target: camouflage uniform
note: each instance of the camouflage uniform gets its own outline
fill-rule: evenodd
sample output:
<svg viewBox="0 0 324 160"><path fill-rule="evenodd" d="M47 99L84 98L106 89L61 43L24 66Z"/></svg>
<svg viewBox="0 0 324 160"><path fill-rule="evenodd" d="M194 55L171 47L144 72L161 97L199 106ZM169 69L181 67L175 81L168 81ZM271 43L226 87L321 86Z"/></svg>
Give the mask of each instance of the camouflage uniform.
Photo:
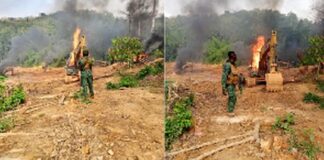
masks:
<svg viewBox="0 0 324 160"><path fill-rule="evenodd" d="M84 57L83 57L79 60L78 65L81 72L81 79L82 93L84 97L86 97L88 96L88 92L87 90L89 86L90 96L92 97L94 96L93 85L92 64L93 66L94 60L94 59L87 56L86 56Z"/></svg>
<svg viewBox="0 0 324 160"><path fill-rule="evenodd" d="M227 61L223 66L223 71L221 83L222 83L222 89L226 91L227 91L228 95L228 109L227 107L228 112L233 112L234 110L237 99L236 97L235 90L236 86L239 82L239 76L236 70L236 66Z"/></svg>

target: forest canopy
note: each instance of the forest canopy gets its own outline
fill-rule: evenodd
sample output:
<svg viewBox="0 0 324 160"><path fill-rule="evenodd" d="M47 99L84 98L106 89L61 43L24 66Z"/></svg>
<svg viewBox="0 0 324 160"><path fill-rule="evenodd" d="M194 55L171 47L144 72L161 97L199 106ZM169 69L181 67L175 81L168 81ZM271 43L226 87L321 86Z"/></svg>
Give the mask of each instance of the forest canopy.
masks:
<svg viewBox="0 0 324 160"><path fill-rule="evenodd" d="M300 19L293 13L283 14L275 10L264 10L256 9L249 11L243 10L235 12L224 11L226 13L219 15L215 14L205 15L201 19L208 19L208 23L203 25L205 32L210 33L204 40L204 53L200 60L212 59L216 57L207 52L213 50L208 44L214 44L210 41L219 41L223 46L214 45L221 49L228 48L235 51L242 63L248 63L250 58L250 45L254 42L258 35L263 35L267 38L270 38L272 30L276 30L278 38L278 59L297 63L297 53L305 53L309 43L309 38L314 35L319 34L320 30L319 24L305 19ZM196 40L192 33L194 32L191 26L195 18L194 16L178 16L176 17L170 17L166 18L166 58L169 62L175 60L180 49L189 45L196 43ZM216 53L221 56L226 53ZM215 62L220 62L218 58Z"/></svg>

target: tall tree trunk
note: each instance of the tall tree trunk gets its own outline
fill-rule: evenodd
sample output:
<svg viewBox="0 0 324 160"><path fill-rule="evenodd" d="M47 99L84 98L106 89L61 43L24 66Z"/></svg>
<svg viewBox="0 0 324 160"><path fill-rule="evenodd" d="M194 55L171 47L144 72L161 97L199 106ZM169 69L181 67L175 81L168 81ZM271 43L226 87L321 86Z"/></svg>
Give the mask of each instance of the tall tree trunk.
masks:
<svg viewBox="0 0 324 160"><path fill-rule="evenodd" d="M153 0L153 9L151 17L151 24L152 22L151 27L151 33L153 33L155 26L155 22L156 10L158 9L156 9L158 2L158 0Z"/></svg>

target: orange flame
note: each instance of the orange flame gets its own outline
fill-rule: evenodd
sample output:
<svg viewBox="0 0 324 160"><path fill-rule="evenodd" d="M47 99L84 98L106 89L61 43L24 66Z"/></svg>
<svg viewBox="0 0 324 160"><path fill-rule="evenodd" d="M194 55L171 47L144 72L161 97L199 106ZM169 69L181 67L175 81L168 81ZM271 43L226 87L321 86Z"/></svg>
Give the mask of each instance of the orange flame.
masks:
<svg viewBox="0 0 324 160"><path fill-rule="evenodd" d="M70 52L70 57L69 66L74 66L75 64L75 56L74 52L75 50L78 46L80 40L80 36L81 30L78 26L74 32L73 37L73 49L71 53Z"/></svg>
<svg viewBox="0 0 324 160"><path fill-rule="evenodd" d="M255 43L252 46L252 62L251 67L252 65L252 70L256 71L259 67L260 58L260 54L263 46L264 46L265 42L265 37L263 36L258 36Z"/></svg>
<svg viewBox="0 0 324 160"><path fill-rule="evenodd" d="M76 49L80 40L80 36L81 30L79 27L77 27L73 35L73 50Z"/></svg>

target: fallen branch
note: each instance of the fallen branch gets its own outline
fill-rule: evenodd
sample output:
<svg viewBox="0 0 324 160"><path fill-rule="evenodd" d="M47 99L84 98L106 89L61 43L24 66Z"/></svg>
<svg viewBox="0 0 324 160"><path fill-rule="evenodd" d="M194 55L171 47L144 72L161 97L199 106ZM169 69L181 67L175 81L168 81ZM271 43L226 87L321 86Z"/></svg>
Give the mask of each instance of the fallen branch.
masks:
<svg viewBox="0 0 324 160"><path fill-rule="evenodd" d="M219 143L229 141L227 140L239 139L237 138L247 137L247 138L244 139L238 142L234 142L229 144L224 145L216 149L209 152L205 153L198 157L192 160L200 160L214 154L215 153L224 149L238 145L251 141L253 141L255 140L258 144L260 140L259 137L260 123L258 122L256 122L256 124L253 130L254 131L250 131L244 134L239 135L230 137L228 138L217 140L211 142L207 142L199 145L184 149L172 152L167 154L167 156L173 156L182 153L187 152L193 150L199 149L203 147ZM248 137L246 136L250 136Z"/></svg>
<svg viewBox="0 0 324 160"><path fill-rule="evenodd" d="M192 160L201 160L216 153L217 152L224 150L224 149L232 147L238 145L243 144L254 140L256 139L252 136L249 137L244 139L240 141L231 143L229 144L224 145L214 150L207 152L203 154L198 157L191 159Z"/></svg>
<svg viewBox="0 0 324 160"><path fill-rule="evenodd" d="M34 112L41 109L42 108L33 108L29 109L22 113L24 114L28 114L32 112Z"/></svg>
<svg viewBox="0 0 324 160"><path fill-rule="evenodd" d="M59 95L56 94L54 95L46 95L39 97L36 98L43 99L50 99L55 98Z"/></svg>
<svg viewBox="0 0 324 160"><path fill-rule="evenodd" d="M234 147L232 146L240 145L245 143L254 141L259 142L259 136L260 124L261 123L257 122L252 133L252 136L246 138L240 141L236 142L235 142L221 146L218 148L214 150L212 150L201 155L195 158L191 159L192 160L201 160L216 153L217 152L221 151L227 148Z"/></svg>
<svg viewBox="0 0 324 160"><path fill-rule="evenodd" d="M172 152L167 154L169 156L173 156L178 154L181 153L189 151L194 150L207 146L212 145L218 143L224 142L230 140L239 138L249 136L249 135L252 136L253 134L253 132L249 131L251 132L248 132L244 134L236 136L234 136L227 138L219 140L216 140L211 142L207 142L199 145L184 149Z"/></svg>
<svg viewBox="0 0 324 160"><path fill-rule="evenodd" d="M8 132L10 133L0 133L0 137L15 136L35 136L39 134L40 133L32 133L18 132L14 133Z"/></svg>
<svg viewBox="0 0 324 160"><path fill-rule="evenodd" d="M66 97L64 94L63 94L59 101L60 106L61 105L64 105L64 101Z"/></svg>

